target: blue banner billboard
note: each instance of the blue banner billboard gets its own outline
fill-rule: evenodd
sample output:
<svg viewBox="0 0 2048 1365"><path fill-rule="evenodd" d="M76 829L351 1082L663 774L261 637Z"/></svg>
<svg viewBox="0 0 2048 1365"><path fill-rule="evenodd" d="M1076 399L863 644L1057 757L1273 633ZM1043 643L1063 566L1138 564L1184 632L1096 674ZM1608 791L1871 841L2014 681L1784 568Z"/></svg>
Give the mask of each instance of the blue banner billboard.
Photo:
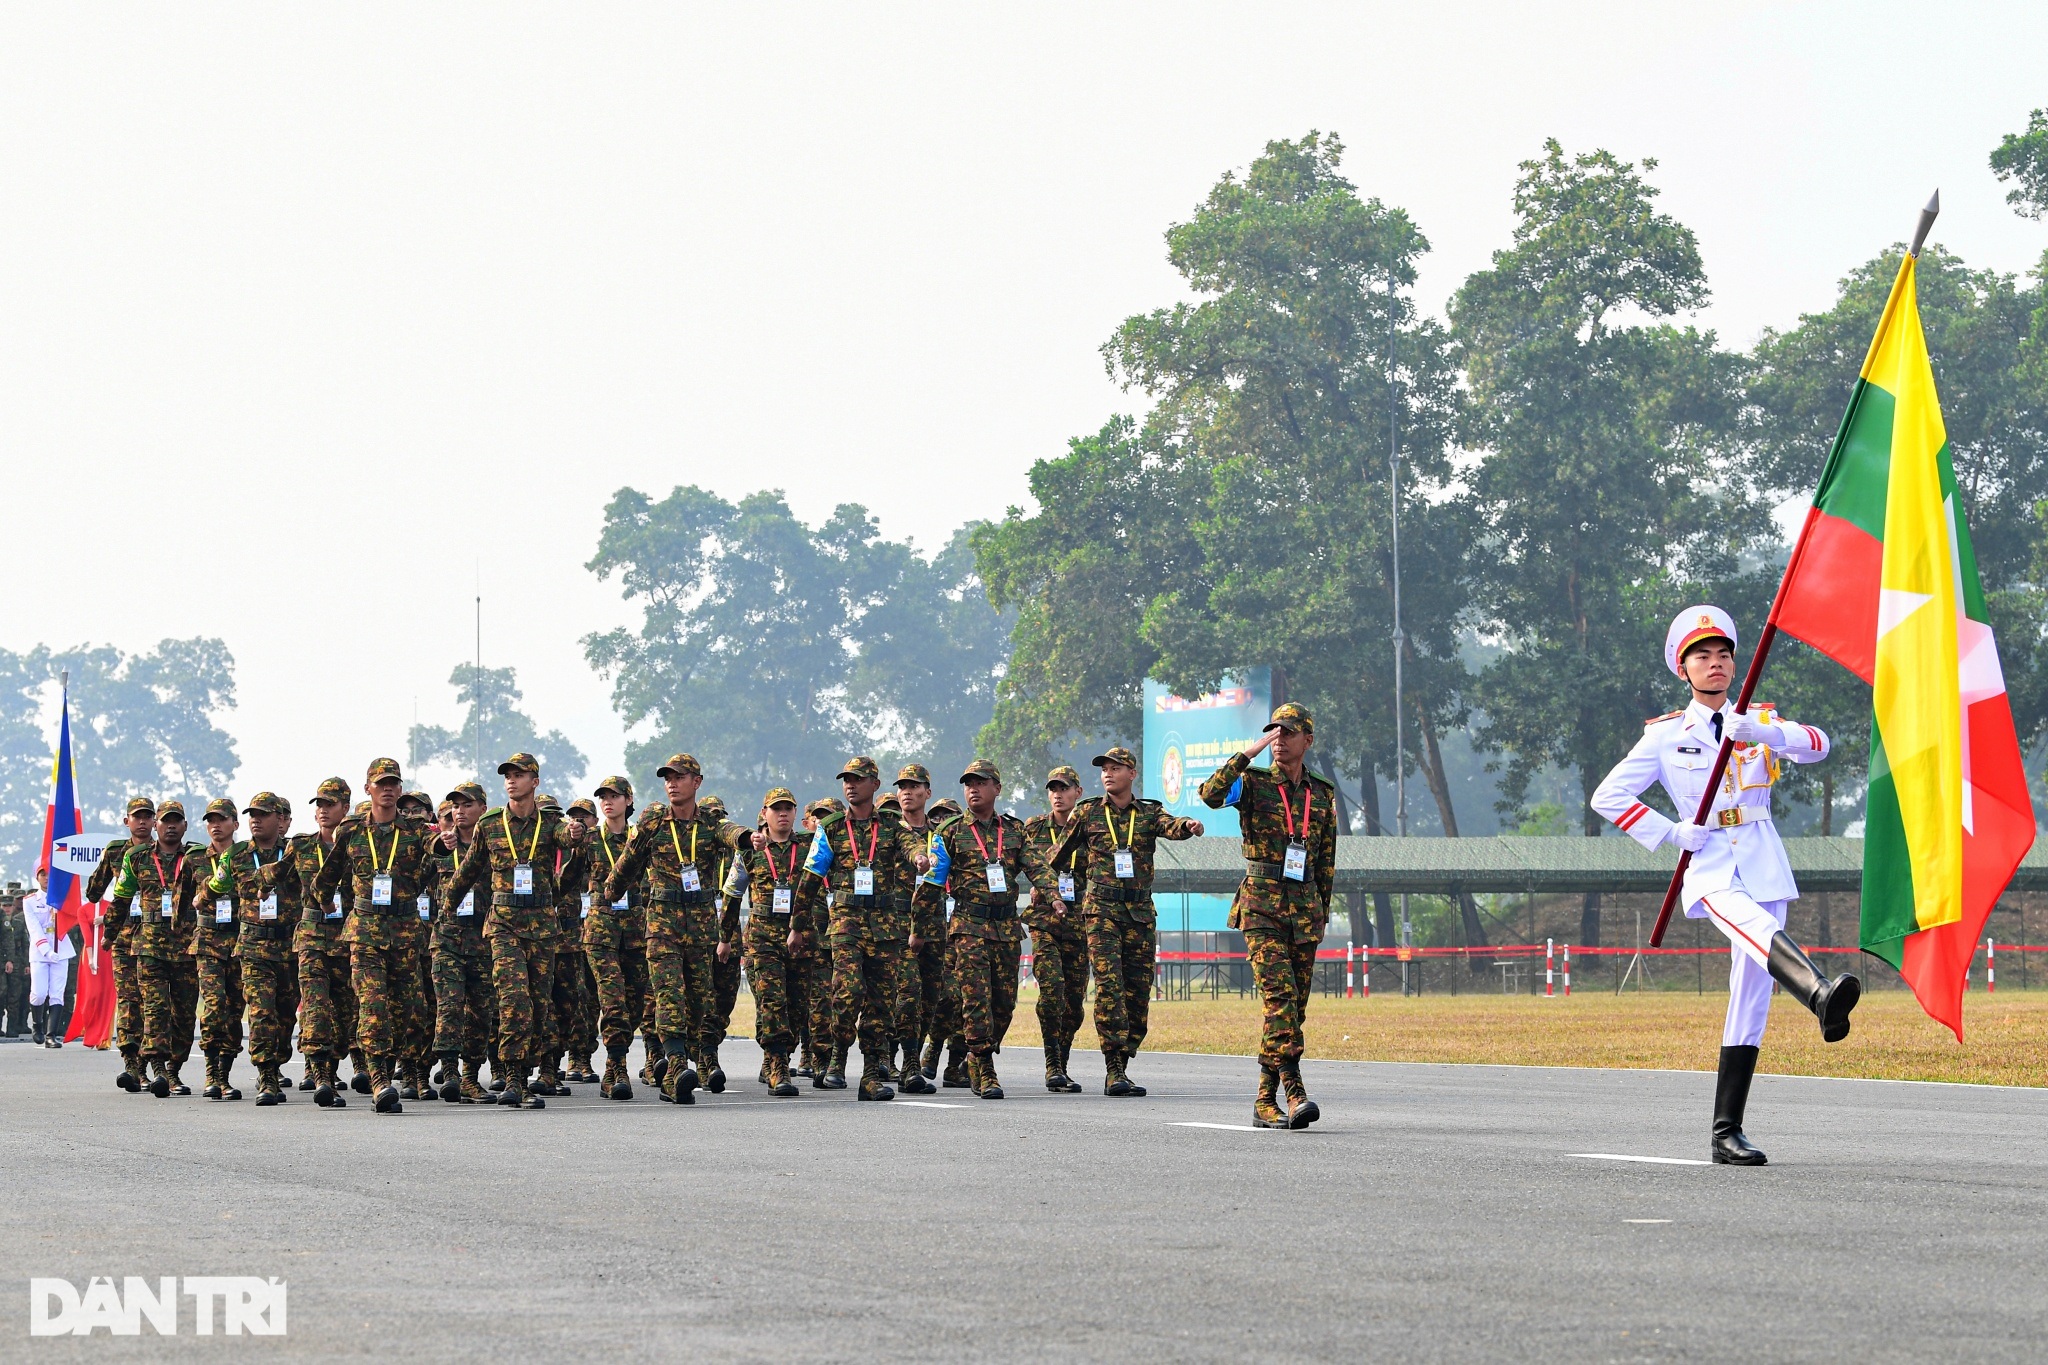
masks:
<svg viewBox="0 0 2048 1365"><path fill-rule="evenodd" d="M1223 679L1217 691L1191 699L1175 696L1149 677L1144 683L1140 794L1162 802L1170 813L1202 820L1208 835L1236 838L1240 832L1234 809L1211 810L1200 801L1200 784L1233 755L1258 739L1273 710L1272 668L1260 667ZM1214 895L1160 897L1158 927L1164 932L1185 927L1196 932L1223 930L1231 898Z"/></svg>

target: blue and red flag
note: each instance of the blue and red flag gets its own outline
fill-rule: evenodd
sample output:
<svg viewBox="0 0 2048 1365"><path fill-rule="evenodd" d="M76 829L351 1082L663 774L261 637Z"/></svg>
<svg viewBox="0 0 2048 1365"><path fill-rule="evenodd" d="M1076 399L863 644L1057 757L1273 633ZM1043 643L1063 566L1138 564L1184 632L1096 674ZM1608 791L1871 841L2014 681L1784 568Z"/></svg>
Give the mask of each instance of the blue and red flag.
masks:
<svg viewBox="0 0 2048 1365"><path fill-rule="evenodd" d="M81 931L82 950L79 955L76 998L73 1003L65 1038L96 1047L106 1046L111 1034L115 991L111 962L102 948L103 926L99 906L86 906L79 877L52 857L56 843L83 833L83 819L77 798L71 747L67 677L62 696L60 732L53 764L51 797L47 811L40 866L47 871L46 900L55 912L55 931L64 935L75 927Z"/></svg>
<svg viewBox="0 0 2048 1365"><path fill-rule="evenodd" d="M45 894L49 906L61 916L67 913L74 923L81 904L82 889L77 876L52 860L54 842L83 833L83 820L78 805L71 753L67 684L63 693L59 739L53 763L52 792L47 811L40 866L48 870L48 883Z"/></svg>

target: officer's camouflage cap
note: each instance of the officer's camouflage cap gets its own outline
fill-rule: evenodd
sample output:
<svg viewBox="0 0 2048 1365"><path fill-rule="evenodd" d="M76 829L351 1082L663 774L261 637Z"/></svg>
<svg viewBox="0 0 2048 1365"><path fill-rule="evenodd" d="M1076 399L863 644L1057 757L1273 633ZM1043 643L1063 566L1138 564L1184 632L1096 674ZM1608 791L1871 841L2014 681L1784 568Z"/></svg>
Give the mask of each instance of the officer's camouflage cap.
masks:
<svg viewBox="0 0 2048 1365"><path fill-rule="evenodd" d="M1307 709L1295 703L1286 703L1274 709L1270 722L1262 730L1282 729L1296 733L1313 734L1313 721Z"/></svg>
<svg viewBox="0 0 2048 1365"><path fill-rule="evenodd" d="M453 810L454 802L450 799L444 798L435 810L435 815L440 816L445 815Z"/></svg>
<svg viewBox="0 0 2048 1365"><path fill-rule="evenodd" d="M872 757L861 755L850 758L836 776L840 779L853 778L872 778L879 781L880 774L878 765Z"/></svg>
<svg viewBox="0 0 2048 1365"><path fill-rule="evenodd" d="M566 810L571 814L582 814L594 823L598 818L598 812L594 801L589 798L578 798L570 803Z"/></svg>
<svg viewBox="0 0 2048 1365"><path fill-rule="evenodd" d="M347 803L352 795L352 788L340 777L330 777L319 784L312 799L315 804L331 801Z"/></svg>
<svg viewBox="0 0 2048 1365"><path fill-rule="evenodd" d="M701 810L712 818L722 820L726 818L728 813L723 799L714 795L703 799L698 803Z"/></svg>
<svg viewBox="0 0 2048 1365"><path fill-rule="evenodd" d="M901 798L899 794L893 792L881 796L875 804L879 807L885 807L901 810Z"/></svg>
<svg viewBox="0 0 2048 1365"><path fill-rule="evenodd" d="M931 782L928 769L923 764L911 763L903 766L899 771L894 781L894 785L917 784L929 786Z"/></svg>
<svg viewBox="0 0 2048 1365"><path fill-rule="evenodd" d="M447 798L452 801L462 801L482 805L488 804L488 797L482 786L474 781L467 781L457 785L447 793Z"/></svg>
<svg viewBox="0 0 2048 1365"><path fill-rule="evenodd" d="M1049 788L1065 785L1079 787L1081 782L1078 772L1071 765L1059 765L1049 771L1045 785Z"/></svg>
<svg viewBox="0 0 2048 1365"><path fill-rule="evenodd" d="M160 820L174 815L181 819L186 818L182 802L178 800L168 800L159 804L156 811L157 815Z"/></svg>
<svg viewBox="0 0 2048 1365"><path fill-rule="evenodd" d="M1115 746L1091 759L1092 765L1100 768L1114 765L1130 767L1134 769L1138 766L1137 758L1131 750L1122 746Z"/></svg>
<svg viewBox="0 0 2048 1365"><path fill-rule="evenodd" d="M537 799L537 803L540 807L559 811L561 809L559 801L551 794L541 793Z"/></svg>
<svg viewBox="0 0 2048 1365"><path fill-rule="evenodd" d="M155 804L151 799L138 796L130 799L126 804L125 813L131 815L138 813L155 813Z"/></svg>
<svg viewBox="0 0 2048 1365"><path fill-rule="evenodd" d="M351 813L355 816L361 816L367 814L371 808L370 800L364 799L358 801L353 808Z"/></svg>
<svg viewBox="0 0 2048 1365"><path fill-rule="evenodd" d="M963 783L971 778L979 778L998 783L1001 781L999 768L992 762L985 759L975 759L967 765L960 778Z"/></svg>
<svg viewBox="0 0 2048 1365"><path fill-rule="evenodd" d="M768 790L762 801L763 809L783 804L794 806L798 803L793 793L789 788L779 786Z"/></svg>
<svg viewBox="0 0 2048 1365"><path fill-rule="evenodd" d="M396 760L388 757L381 757L371 761L366 771L365 784L371 786L384 779L401 780L402 776L400 766Z"/></svg>
<svg viewBox="0 0 2048 1365"><path fill-rule="evenodd" d="M226 798L217 798L208 802L203 818L211 818L215 816L221 816L232 820L237 818L239 813L233 801Z"/></svg>
<svg viewBox="0 0 2048 1365"><path fill-rule="evenodd" d="M288 799L280 795L275 798L279 814L289 818L292 814L292 806Z"/></svg>
<svg viewBox="0 0 2048 1365"><path fill-rule="evenodd" d="M678 753L670 756L657 770L657 776L664 778L672 776L703 776L703 771L698 760L688 753Z"/></svg>
<svg viewBox="0 0 2048 1365"><path fill-rule="evenodd" d="M963 814L963 809L958 802L950 798L945 798L931 804L927 812L928 816L935 820Z"/></svg>
<svg viewBox="0 0 2048 1365"><path fill-rule="evenodd" d="M823 797L815 800L805 807L805 813L821 818L825 815L836 813L844 809L844 805L840 798L834 797Z"/></svg>
<svg viewBox="0 0 2048 1365"><path fill-rule="evenodd" d="M275 792L261 791L251 798L244 809L246 813L284 814L288 812L289 806Z"/></svg>
<svg viewBox="0 0 2048 1365"><path fill-rule="evenodd" d="M524 771L538 776L540 768L539 760L533 755L525 752L519 752L512 755L498 765L496 771L501 776L510 771Z"/></svg>
<svg viewBox="0 0 2048 1365"><path fill-rule="evenodd" d="M613 775L605 778L594 788L594 792L598 797L609 793L624 797L631 801L634 795L632 784L625 776Z"/></svg>
<svg viewBox="0 0 2048 1365"><path fill-rule="evenodd" d="M398 804L402 809L408 802L416 805L424 811L432 812L435 808L433 800L426 792L415 789L404 792L400 797Z"/></svg>

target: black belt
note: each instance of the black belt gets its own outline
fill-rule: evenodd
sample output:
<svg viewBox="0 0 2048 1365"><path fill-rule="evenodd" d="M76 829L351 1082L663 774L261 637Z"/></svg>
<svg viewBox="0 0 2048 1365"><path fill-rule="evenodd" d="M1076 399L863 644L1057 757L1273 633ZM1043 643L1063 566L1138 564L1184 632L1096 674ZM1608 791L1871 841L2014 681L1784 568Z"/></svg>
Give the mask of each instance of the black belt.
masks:
<svg viewBox="0 0 2048 1365"><path fill-rule="evenodd" d="M552 899L536 893L523 894L507 892L494 892L490 902L495 906L516 909L554 908Z"/></svg>
<svg viewBox="0 0 2048 1365"><path fill-rule="evenodd" d="M1149 902L1153 896L1150 887L1125 886L1098 882L1090 886L1089 895L1099 902L1131 904Z"/></svg>
<svg viewBox="0 0 2048 1365"><path fill-rule="evenodd" d="M689 907L698 907L711 903L711 892L700 890L692 892L677 887L657 889L653 894L652 901L656 904Z"/></svg>
<svg viewBox="0 0 2048 1365"><path fill-rule="evenodd" d="M962 915L986 921L1009 921L1018 918L1015 905L999 905L991 903L961 902L956 896L954 910L956 916Z"/></svg>
<svg viewBox="0 0 2048 1365"><path fill-rule="evenodd" d="M1284 880L1283 875L1284 869L1282 864L1247 860L1245 864L1247 877L1275 880Z"/></svg>
<svg viewBox="0 0 2048 1365"><path fill-rule="evenodd" d="M355 911L380 914L392 914L402 911L416 916L417 912L416 902L408 899L401 903L399 899L394 899L393 904L380 906L373 903L368 897L355 897L353 907Z"/></svg>
<svg viewBox="0 0 2048 1365"><path fill-rule="evenodd" d="M252 923L244 922L241 928L246 937L258 941L289 941L295 926L281 923Z"/></svg>

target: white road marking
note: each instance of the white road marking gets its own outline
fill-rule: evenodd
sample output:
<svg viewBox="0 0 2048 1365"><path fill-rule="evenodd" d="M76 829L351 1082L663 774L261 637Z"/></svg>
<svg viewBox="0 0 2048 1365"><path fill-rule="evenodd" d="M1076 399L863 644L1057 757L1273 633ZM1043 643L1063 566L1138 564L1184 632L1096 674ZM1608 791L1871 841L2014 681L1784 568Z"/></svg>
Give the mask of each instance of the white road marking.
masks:
<svg viewBox="0 0 2048 1365"><path fill-rule="evenodd" d="M944 1109L964 1109L970 1107L964 1104L897 1099L894 1103L905 1106Z"/></svg>
<svg viewBox="0 0 2048 1365"><path fill-rule="evenodd" d="M1669 1224L1674 1220L1666 1219L1645 1218L1647 1219L1627 1219L1623 1221L1628 1224L1649 1225Z"/></svg>
<svg viewBox="0 0 2048 1365"><path fill-rule="evenodd" d="M1175 1121L1168 1126L1181 1126L1208 1129L1255 1132L1265 1131L1249 1125L1187 1121Z"/></svg>
<svg viewBox="0 0 2048 1365"><path fill-rule="evenodd" d="M1574 1158L1658 1164L1694 1166L1712 1164L1705 1160L1604 1153L1571 1153L1566 1155Z"/></svg>

